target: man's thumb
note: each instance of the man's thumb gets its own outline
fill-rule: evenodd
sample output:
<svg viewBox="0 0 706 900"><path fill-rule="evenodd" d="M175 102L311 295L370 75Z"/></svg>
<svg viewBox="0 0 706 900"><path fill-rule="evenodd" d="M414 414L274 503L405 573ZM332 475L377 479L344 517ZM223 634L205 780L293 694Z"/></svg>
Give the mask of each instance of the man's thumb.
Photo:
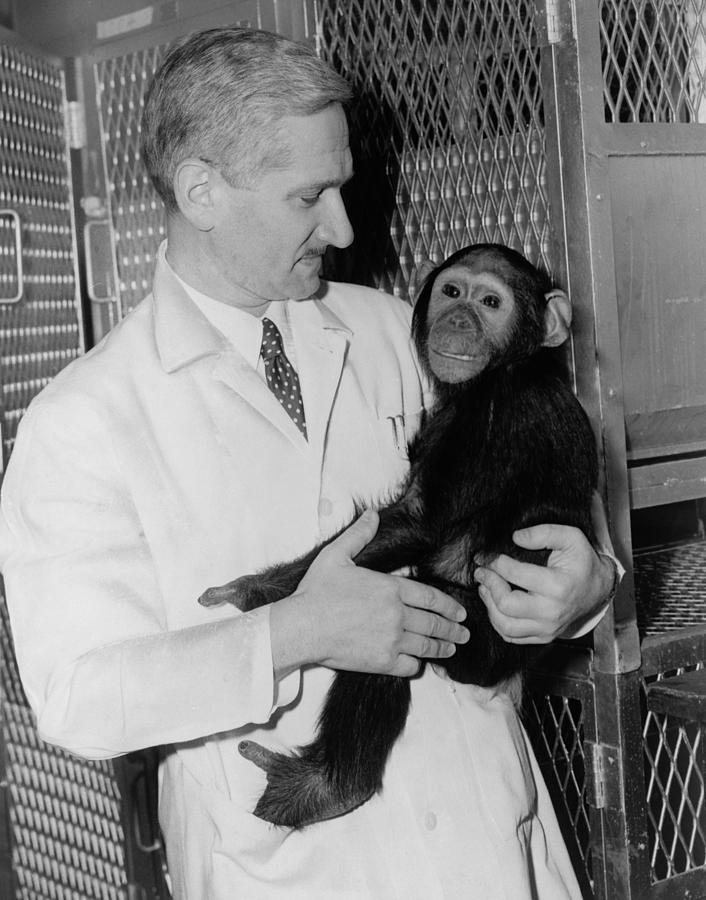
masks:
<svg viewBox="0 0 706 900"><path fill-rule="evenodd" d="M558 527L553 524L541 524L517 530L513 534L513 540L517 545L527 549L541 550L540 549L560 550L568 546L566 528Z"/></svg>
<svg viewBox="0 0 706 900"><path fill-rule="evenodd" d="M374 509L367 509L329 545L330 549L334 549L352 560L360 553L376 534L379 523L379 515Z"/></svg>

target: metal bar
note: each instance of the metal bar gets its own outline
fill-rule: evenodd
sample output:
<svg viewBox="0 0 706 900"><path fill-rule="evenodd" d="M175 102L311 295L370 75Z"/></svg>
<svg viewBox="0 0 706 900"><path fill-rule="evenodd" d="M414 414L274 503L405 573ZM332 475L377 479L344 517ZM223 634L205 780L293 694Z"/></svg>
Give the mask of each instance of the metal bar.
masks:
<svg viewBox="0 0 706 900"><path fill-rule="evenodd" d="M660 505L685 500L702 498L706 493L706 457L655 463L631 468L628 471L632 509L635 509Z"/></svg>
<svg viewBox="0 0 706 900"><path fill-rule="evenodd" d="M16 211L8 208L4 208L0 210L0 216L8 217L13 221L15 230L15 247L17 274L17 291L14 296L0 297L0 303L5 303L9 304L19 302L23 296L24 288L23 266L22 255L22 245L21 222L19 215Z"/></svg>
<svg viewBox="0 0 706 900"><path fill-rule="evenodd" d="M642 676L647 677L686 666L692 666L706 660L706 625L697 625L662 634L645 637L642 643L643 663Z"/></svg>
<svg viewBox="0 0 706 900"><path fill-rule="evenodd" d="M604 745L602 779L601 835L594 835L593 853L596 863L594 870L597 897L601 900L645 900L650 883L647 822L645 812L645 788L643 772L642 726L640 704L641 678L639 672L613 675L596 671L597 742Z"/></svg>
<svg viewBox="0 0 706 900"><path fill-rule="evenodd" d="M647 689L648 708L653 711L693 722L706 722L706 670L699 669L676 676L668 677L650 684Z"/></svg>
<svg viewBox="0 0 706 900"><path fill-rule="evenodd" d="M86 288L89 299L93 302L100 304L113 303L116 299L113 287L112 268L112 262L110 268L104 270L102 280L96 281L96 274L94 270L94 244L91 238L94 231L98 228L110 231L110 222L106 220L92 220L85 223L83 231L84 239L84 249L86 265ZM96 291L97 284L104 284L106 288L106 293L100 296Z"/></svg>
<svg viewBox="0 0 706 900"><path fill-rule="evenodd" d="M641 896L638 900L679 900L679 898L688 898L688 900L706 900L706 868L701 867L652 884L648 892Z"/></svg>

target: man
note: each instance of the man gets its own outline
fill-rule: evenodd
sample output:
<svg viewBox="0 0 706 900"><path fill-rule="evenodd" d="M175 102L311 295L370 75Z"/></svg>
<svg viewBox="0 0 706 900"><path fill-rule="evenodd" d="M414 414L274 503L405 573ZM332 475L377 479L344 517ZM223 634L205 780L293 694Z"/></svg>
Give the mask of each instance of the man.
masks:
<svg viewBox="0 0 706 900"><path fill-rule="evenodd" d="M533 757L509 700L484 689L453 684L428 664L413 682L413 710L387 767L383 792L351 814L290 833L252 816L265 776L236 751L243 737L288 750L309 740L334 668L417 676L421 660L447 657L467 637L458 603L436 590L405 579L358 569L351 560L375 533L376 514L366 513L318 558L294 595L255 613L205 609L195 602L205 588L303 551L352 516L354 496L374 501L404 477L406 443L428 401L409 341L409 311L404 304L367 288L320 283L321 260L327 246L346 247L353 237L340 192L353 173L344 110L350 88L305 48L266 33L230 28L197 34L167 55L146 101L143 126L144 159L168 212L168 240L158 256L152 294L96 348L60 374L26 413L3 489L2 559L20 669L43 738L89 757L108 757L155 744L168 747L161 773L160 815L177 900L385 898L578 898L576 884ZM600 614L612 581L612 569L574 529L541 526L524 539L554 549L548 570L501 560L480 574L495 627L515 641L547 641ZM287 397L260 351L281 338L286 355ZM503 576L531 591L519 603Z"/></svg>

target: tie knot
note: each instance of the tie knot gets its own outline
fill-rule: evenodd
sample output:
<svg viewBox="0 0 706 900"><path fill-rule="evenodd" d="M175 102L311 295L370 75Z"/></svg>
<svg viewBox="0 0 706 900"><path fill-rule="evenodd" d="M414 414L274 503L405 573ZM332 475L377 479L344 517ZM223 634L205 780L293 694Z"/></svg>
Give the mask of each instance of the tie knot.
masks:
<svg viewBox="0 0 706 900"><path fill-rule="evenodd" d="M264 361L272 359L276 356L282 354L283 350L282 338L278 328L270 319L265 317L262 319L263 331L261 349L261 355Z"/></svg>

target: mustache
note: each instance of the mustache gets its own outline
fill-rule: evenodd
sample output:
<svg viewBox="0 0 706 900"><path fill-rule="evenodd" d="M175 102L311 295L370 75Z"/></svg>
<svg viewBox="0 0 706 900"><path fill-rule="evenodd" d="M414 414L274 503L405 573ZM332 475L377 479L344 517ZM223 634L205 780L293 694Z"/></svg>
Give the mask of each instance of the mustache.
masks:
<svg viewBox="0 0 706 900"><path fill-rule="evenodd" d="M323 256L328 248L328 245L324 245L319 248L315 247L309 249L304 253L302 258L307 258L314 257Z"/></svg>

